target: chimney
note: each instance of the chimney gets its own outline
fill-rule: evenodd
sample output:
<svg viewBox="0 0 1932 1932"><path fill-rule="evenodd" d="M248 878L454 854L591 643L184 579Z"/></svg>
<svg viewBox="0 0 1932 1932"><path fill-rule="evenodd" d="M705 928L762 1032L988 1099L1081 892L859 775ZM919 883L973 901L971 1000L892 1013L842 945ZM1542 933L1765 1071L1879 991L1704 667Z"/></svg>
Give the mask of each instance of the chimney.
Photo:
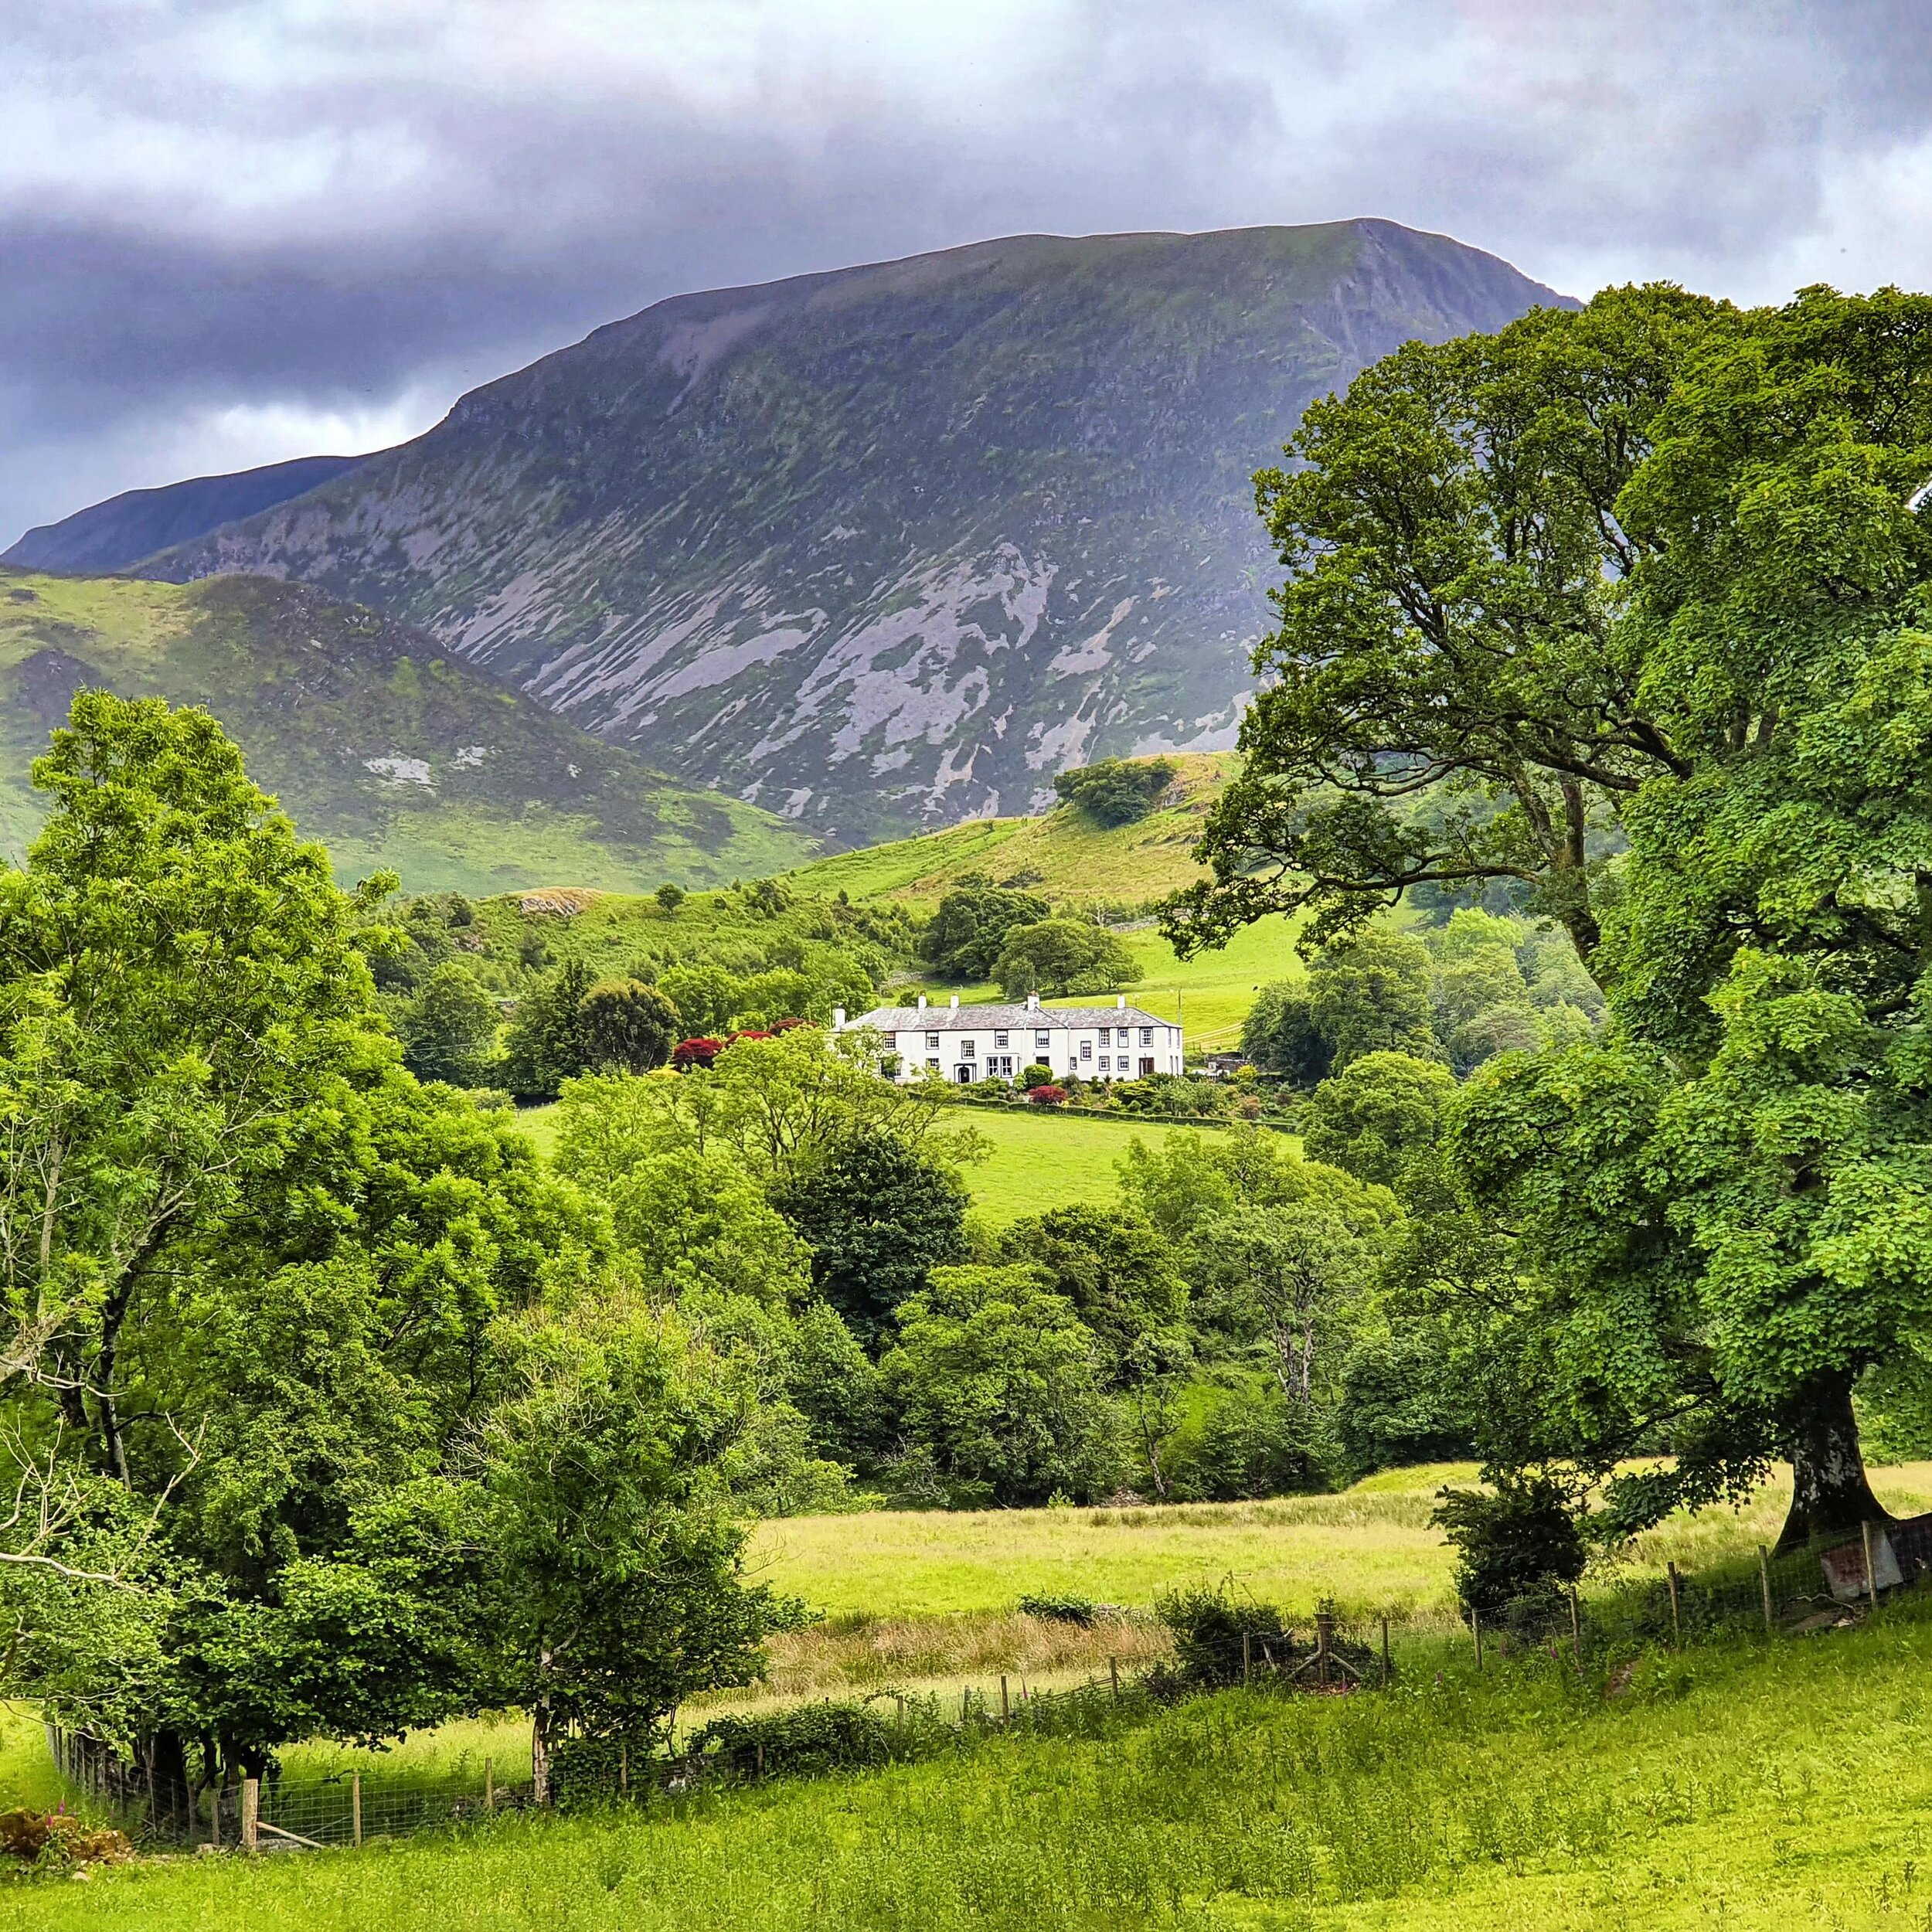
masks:
<svg viewBox="0 0 1932 1932"><path fill-rule="evenodd" d="M846 1023L846 1010L842 1005L833 1009L834 1030L843 1030Z"/></svg>
<svg viewBox="0 0 1932 1932"><path fill-rule="evenodd" d="M1117 1010L1124 1010L1127 1004L1124 994L1117 995Z"/></svg>
<svg viewBox="0 0 1932 1932"><path fill-rule="evenodd" d="M1028 993L1026 1003L1026 1008L1029 1012L1038 1012L1040 1003L1040 996L1036 990Z"/></svg>
<svg viewBox="0 0 1932 1932"><path fill-rule="evenodd" d="M958 995L953 995L950 1001L950 1006L951 1009L956 1011L961 1004Z"/></svg>
<svg viewBox="0 0 1932 1932"><path fill-rule="evenodd" d="M923 1013L927 1008L927 1002L926 995L921 992L917 998L917 1009Z"/></svg>

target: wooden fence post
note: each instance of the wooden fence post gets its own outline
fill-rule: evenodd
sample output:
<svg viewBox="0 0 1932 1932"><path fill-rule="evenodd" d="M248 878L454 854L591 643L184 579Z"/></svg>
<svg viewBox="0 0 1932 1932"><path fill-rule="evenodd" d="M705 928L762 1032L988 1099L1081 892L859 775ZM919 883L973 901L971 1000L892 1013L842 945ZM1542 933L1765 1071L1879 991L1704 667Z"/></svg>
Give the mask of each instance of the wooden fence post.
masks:
<svg viewBox="0 0 1932 1932"><path fill-rule="evenodd" d="M1878 1604L1878 1588L1869 1522L1865 1521L1861 1523L1867 1594L1872 1608L1875 1611Z"/></svg>
<svg viewBox="0 0 1932 1932"><path fill-rule="evenodd" d="M1244 1689L1249 1688L1251 1679L1251 1640L1250 1633L1244 1630L1242 1638L1242 1682Z"/></svg>
<svg viewBox="0 0 1932 1932"><path fill-rule="evenodd" d="M258 1780L250 1777L243 1780L241 1790L240 1832L241 1849L252 1853L257 1849L260 1787Z"/></svg>
<svg viewBox="0 0 1932 1932"><path fill-rule="evenodd" d="M218 1852L221 1848L221 1810L223 1786L219 1777L212 1790L211 1825L211 1847Z"/></svg>
<svg viewBox="0 0 1932 1932"><path fill-rule="evenodd" d="M621 1741L620 1753L619 1780L621 1795L628 1798L629 1787L628 1740Z"/></svg>
<svg viewBox="0 0 1932 1932"><path fill-rule="evenodd" d="M961 1725L964 1725L970 1719L970 1685L962 1689Z"/></svg>
<svg viewBox="0 0 1932 1932"><path fill-rule="evenodd" d="M1773 1600L1768 1570L1768 1560L1766 1546L1761 1543L1758 1546L1759 1566L1764 1621L1767 1634L1770 1634L1774 1628Z"/></svg>
<svg viewBox="0 0 1932 1932"><path fill-rule="evenodd" d="M1480 1674L1483 1667L1483 1649L1479 1615L1472 1607L1471 1613L1471 1621L1476 1668Z"/></svg>
<svg viewBox="0 0 1932 1932"><path fill-rule="evenodd" d="M763 1740L760 1740L757 1746L757 1776L761 1782L765 1777L765 1747Z"/></svg>
<svg viewBox="0 0 1932 1932"><path fill-rule="evenodd" d="M1572 1624L1573 1660L1579 1672L1582 1669L1580 1607L1577 1592L1573 1585L1569 1592L1570 1621Z"/></svg>
<svg viewBox="0 0 1932 1932"><path fill-rule="evenodd" d="M1392 1676L1392 1669L1390 1655L1389 1618L1385 1615L1380 1619L1382 1666L1384 1682L1389 1681Z"/></svg>
<svg viewBox="0 0 1932 1932"><path fill-rule="evenodd" d="M1110 1657L1109 1661L1113 1699L1117 1701L1121 1694L1117 1658Z"/></svg>
<svg viewBox="0 0 1932 1932"><path fill-rule="evenodd" d="M362 1817L361 1778L359 1771L352 1774L352 1843L359 1848L362 1843Z"/></svg>
<svg viewBox="0 0 1932 1932"><path fill-rule="evenodd" d="M1318 1611L1315 1618L1318 1658L1318 1681L1325 1689L1330 1679L1330 1659L1332 1648L1334 1618L1332 1611Z"/></svg>
<svg viewBox="0 0 1932 1932"><path fill-rule="evenodd" d="M484 1760L485 1802L486 1814L493 1814L495 1806L495 1797L494 1778L493 1757L486 1756Z"/></svg>
<svg viewBox="0 0 1932 1932"><path fill-rule="evenodd" d="M1678 1575L1673 1560L1667 1563L1667 1577L1672 1619L1674 1648L1682 1650L1682 1636Z"/></svg>
<svg viewBox="0 0 1932 1932"><path fill-rule="evenodd" d="M1008 1679L1003 1674L1000 1679L1001 1689L1002 1723L1010 1721L1010 1710L1008 1688Z"/></svg>

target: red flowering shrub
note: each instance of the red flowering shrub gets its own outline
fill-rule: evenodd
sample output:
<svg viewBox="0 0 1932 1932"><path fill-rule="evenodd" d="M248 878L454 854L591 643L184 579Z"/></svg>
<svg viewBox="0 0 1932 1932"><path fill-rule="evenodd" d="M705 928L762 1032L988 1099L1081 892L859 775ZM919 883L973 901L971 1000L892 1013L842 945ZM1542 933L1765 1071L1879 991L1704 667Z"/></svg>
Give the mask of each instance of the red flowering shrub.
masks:
<svg viewBox="0 0 1932 1932"><path fill-rule="evenodd" d="M1043 1106L1053 1106L1063 1104L1067 1098L1066 1090L1056 1083L1048 1083L1028 1089L1028 1099L1033 1104Z"/></svg>
<svg viewBox="0 0 1932 1932"><path fill-rule="evenodd" d="M706 1069L711 1067L726 1043L715 1038L699 1037L683 1040L674 1049L670 1063L679 1072L689 1071L693 1066Z"/></svg>

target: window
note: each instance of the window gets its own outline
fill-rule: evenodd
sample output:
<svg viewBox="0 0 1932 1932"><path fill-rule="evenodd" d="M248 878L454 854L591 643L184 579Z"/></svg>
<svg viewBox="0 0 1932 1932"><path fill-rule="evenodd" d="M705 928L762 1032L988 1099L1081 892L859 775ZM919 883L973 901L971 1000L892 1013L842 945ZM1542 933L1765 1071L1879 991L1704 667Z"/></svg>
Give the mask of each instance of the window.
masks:
<svg viewBox="0 0 1932 1932"><path fill-rule="evenodd" d="M1044 1051L1051 1048L1051 1032L1036 1032L1034 1036L1036 1050Z"/></svg>
<svg viewBox="0 0 1932 1932"><path fill-rule="evenodd" d="M896 1046L896 1033L889 1032L883 1034L883 1039L884 1046L889 1049Z"/></svg>
<svg viewBox="0 0 1932 1932"><path fill-rule="evenodd" d="M1094 1049L1091 1043L1083 1041L1080 1046L1080 1056L1083 1061L1093 1059Z"/></svg>
<svg viewBox="0 0 1932 1932"><path fill-rule="evenodd" d="M1111 1061L1108 1056L1104 1054L1100 1056L1098 1062L1098 1070L1104 1073L1110 1070Z"/></svg>
<svg viewBox="0 0 1932 1932"><path fill-rule="evenodd" d="M1153 1044L1154 1029L1150 1026L1140 1029L1140 1044L1144 1046Z"/></svg>
<svg viewBox="0 0 1932 1932"><path fill-rule="evenodd" d="M940 1060L936 1057L928 1057L925 1063L928 1069L936 1072L940 1069Z"/></svg>
<svg viewBox="0 0 1932 1932"><path fill-rule="evenodd" d="M974 1039L970 1036L962 1039L959 1043L958 1050L961 1059L971 1059L975 1056L975 1049Z"/></svg>
<svg viewBox="0 0 1932 1932"><path fill-rule="evenodd" d="M926 1046L930 1049L938 1048L940 1043L940 1036L936 1032L928 1032L925 1036Z"/></svg>
<svg viewBox="0 0 1932 1932"><path fill-rule="evenodd" d="M995 1049L1003 1049L1009 1046L1009 1034L1005 1032L995 1032L994 1037Z"/></svg>

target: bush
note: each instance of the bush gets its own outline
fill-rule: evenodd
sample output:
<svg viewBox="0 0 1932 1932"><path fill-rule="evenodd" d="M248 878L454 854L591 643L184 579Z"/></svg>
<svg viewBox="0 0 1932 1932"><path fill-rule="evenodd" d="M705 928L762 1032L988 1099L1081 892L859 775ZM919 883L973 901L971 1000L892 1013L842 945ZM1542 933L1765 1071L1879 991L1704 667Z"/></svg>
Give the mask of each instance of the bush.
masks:
<svg viewBox="0 0 1932 1932"><path fill-rule="evenodd" d="M1243 1638L1247 1639L1247 1655L1253 1665L1284 1665L1291 1661L1292 1650L1279 1609L1253 1599L1236 1599L1224 1587L1202 1587L1178 1589L1157 1597L1155 1615L1173 1636L1176 1674L1188 1688L1211 1689L1240 1683L1243 1672Z"/></svg>
<svg viewBox="0 0 1932 1932"><path fill-rule="evenodd" d="M1326 1492L1333 1486L1330 1471L1340 1460L1325 1417L1290 1403L1271 1386L1258 1382L1230 1390L1213 1410L1197 1437L1177 1453L1167 1468L1172 1492L1178 1499L1226 1502Z"/></svg>
<svg viewBox="0 0 1932 1932"><path fill-rule="evenodd" d="M719 1053L723 1051L726 1043L716 1038L702 1037L686 1039L679 1043L672 1053L671 1064L676 1070L685 1073L694 1066L707 1070L713 1066Z"/></svg>
<svg viewBox="0 0 1932 1932"><path fill-rule="evenodd" d="M1554 1613L1583 1570L1587 1552L1570 1498L1560 1484L1549 1477L1503 1476L1492 1493L1444 1489L1430 1520L1446 1529L1459 1559L1454 1578L1464 1607L1492 1619Z"/></svg>
<svg viewBox="0 0 1932 1932"><path fill-rule="evenodd" d="M1066 1089L1059 1085L1049 1082L1028 1088L1028 1099L1036 1105L1055 1106L1063 1104L1069 1097Z"/></svg>
<svg viewBox="0 0 1932 1932"><path fill-rule="evenodd" d="M723 1752L743 1770L761 1767L766 1776L789 1774L809 1776L882 1764L892 1760L889 1727L881 1716L865 1705L827 1702L760 1716L716 1719L693 1739L695 1749Z"/></svg>
<svg viewBox="0 0 1932 1932"><path fill-rule="evenodd" d="M1083 1628L1090 1627L1096 1620L1099 1607L1091 1600L1076 1596L1048 1594L1022 1595L1016 1606L1020 1614L1045 1621L1074 1624Z"/></svg>
<svg viewBox="0 0 1932 1932"><path fill-rule="evenodd" d="M1036 1087L1053 1084L1053 1072L1049 1066L1041 1063L1033 1063L1023 1069L1019 1077L1019 1085L1029 1091Z"/></svg>

